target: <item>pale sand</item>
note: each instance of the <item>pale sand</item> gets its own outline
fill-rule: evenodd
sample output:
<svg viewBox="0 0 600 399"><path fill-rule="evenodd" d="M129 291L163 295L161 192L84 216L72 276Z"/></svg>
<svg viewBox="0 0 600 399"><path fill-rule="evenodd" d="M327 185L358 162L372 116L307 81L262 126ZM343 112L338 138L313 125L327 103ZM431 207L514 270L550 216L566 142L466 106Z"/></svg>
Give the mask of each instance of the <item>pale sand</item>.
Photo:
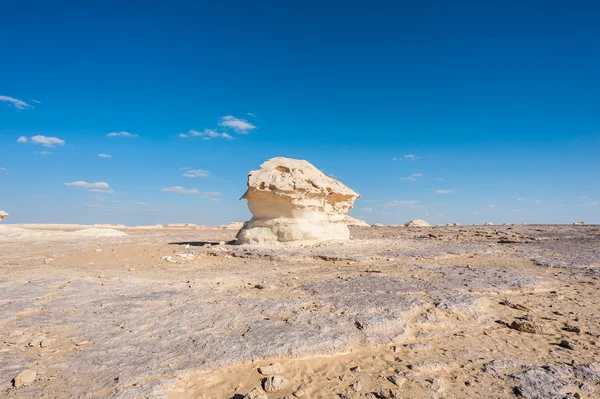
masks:
<svg viewBox="0 0 600 399"><path fill-rule="evenodd" d="M600 228L596 226L497 226L487 227L395 228L351 228L355 240L306 246L252 248L217 244L234 238L236 230L211 228L125 229L127 237L78 237L58 231L51 240L45 235L0 239L0 367L0 396L8 398L240 398L262 382L256 368L277 361L285 367L281 375L290 381L285 390L267 394L268 399L285 398L301 386L306 398L362 398L392 388L400 398L517 398L555 398L577 393L583 398L600 397L600 346ZM495 321L511 322L528 314L542 329L543 335L514 331ZM33 385L15 390L10 380L24 369L34 369L38 375ZM407 380L400 389L386 379L398 373ZM563 338L578 345L574 351L557 345ZM499 304L505 299L530 309L520 310ZM582 327L580 334L563 330L566 323ZM48 340L43 348L37 343L39 336ZM350 387L358 382L363 389L358 393ZM359 365L360 372L349 371Z"/></svg>

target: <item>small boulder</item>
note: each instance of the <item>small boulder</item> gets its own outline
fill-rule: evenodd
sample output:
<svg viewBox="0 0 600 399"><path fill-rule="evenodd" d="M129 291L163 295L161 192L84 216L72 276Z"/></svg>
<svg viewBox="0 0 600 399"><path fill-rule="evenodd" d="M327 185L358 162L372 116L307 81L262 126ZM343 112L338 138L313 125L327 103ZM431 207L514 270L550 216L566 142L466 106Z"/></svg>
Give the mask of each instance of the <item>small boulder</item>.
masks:
<svg viewBox="0 0 600 399"><path fill-rule="evenodd" d="M263 375L272 376L270 375L275 375L282 372L283 368L281 364L279 363L274 363L267 366L260 367L258 368L258 372ZM258 289L258 284L257 287Z"/></svg>
<svg viewBox="0 0 600 399"><path fill-rule="evenodd" d="M245 394L244 399L268 399L268 398L264 392L260 389L259 388L255 388L246 395Z"/></svg>
<svg viewBox="0 0 600 399"><path fill-rule="evenodd" d="M33 370L24 370L15 377L13 381L14 387L17 388L28 386L32 384L35 380L37 376L37 373Z"/></svg>
<svg viewBox="0 0 600 399"><path fill-rule="evenodd" d="M522 332L524 332L534 334L540 334L542 333L542 329L540 325L533 322L522 320L514 320L509 326L509 328Z"/></svg>
<svg viewBox="0 0 600 399"><path fill-rule="evenodd" d="M264 384L264 390L267 392L276 392L282 390L288 383L288 381L283 377L279 375L275 375L265 379Z"/></svg>

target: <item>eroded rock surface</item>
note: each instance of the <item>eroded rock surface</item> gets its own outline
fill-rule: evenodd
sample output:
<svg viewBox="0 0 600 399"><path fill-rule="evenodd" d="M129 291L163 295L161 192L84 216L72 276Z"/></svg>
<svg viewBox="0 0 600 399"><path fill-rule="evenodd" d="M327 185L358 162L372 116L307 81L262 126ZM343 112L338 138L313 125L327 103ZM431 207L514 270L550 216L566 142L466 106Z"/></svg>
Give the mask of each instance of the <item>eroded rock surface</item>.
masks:
<svg viewBox="0 0 600 399"><path fill-rule="evenodd" d="M238 244L268 244L277 242L333 240L338 239L347 240L351 236L345 220L347 212L352 208L354 200L360 196L340 182L324 174L307 161L279 157L268 160L261 165L260 169L250 172L248 176L248 189L242 198L247 200L252 219L244 224L237 236Z"/></svg>
<svg viewBox="0 0 600 399"><path fill-rule="evenodd" d="M8 213L4 211L1 211L0 209L0 220L2 220L8 216Z"/></svg>

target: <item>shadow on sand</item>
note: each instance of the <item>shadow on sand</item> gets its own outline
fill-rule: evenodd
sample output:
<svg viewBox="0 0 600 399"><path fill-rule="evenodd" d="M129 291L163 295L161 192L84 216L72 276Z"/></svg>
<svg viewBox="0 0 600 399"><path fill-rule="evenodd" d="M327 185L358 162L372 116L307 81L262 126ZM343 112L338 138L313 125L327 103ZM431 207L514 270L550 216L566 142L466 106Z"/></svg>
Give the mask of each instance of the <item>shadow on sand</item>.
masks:
<svg viewBox="0 0 600 399"><path fill-rule="evenodd" d="M212 246L218 246L220 242L216 241L191 241L189 242L173 242L168 244L171 245L180 245L185 246L183 245L196 246L200 246L200 247L209 245ZM235 245L236 241L235 240L231 240L226 242L225 245Z"/></svg>

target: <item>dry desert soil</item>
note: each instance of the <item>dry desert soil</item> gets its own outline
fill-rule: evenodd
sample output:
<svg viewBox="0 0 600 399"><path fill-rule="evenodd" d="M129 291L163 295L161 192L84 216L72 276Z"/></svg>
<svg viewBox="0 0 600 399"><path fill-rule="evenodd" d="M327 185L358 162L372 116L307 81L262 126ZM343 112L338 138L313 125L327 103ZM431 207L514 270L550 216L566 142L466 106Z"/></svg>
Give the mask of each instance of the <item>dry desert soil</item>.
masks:
<svg viewBox="0 0 600 399"><path fill-rule="evenodd" d="M4 226L0 226L0 398L165 398L169 399L230 398L282 399L299 397L312 399L359 398L600 398L600 226L532 225L407 228L401 227L353 227L351 241L299 246L255 247L231 245L237 230L215 227L83 229L79 226Z"/></svg>

